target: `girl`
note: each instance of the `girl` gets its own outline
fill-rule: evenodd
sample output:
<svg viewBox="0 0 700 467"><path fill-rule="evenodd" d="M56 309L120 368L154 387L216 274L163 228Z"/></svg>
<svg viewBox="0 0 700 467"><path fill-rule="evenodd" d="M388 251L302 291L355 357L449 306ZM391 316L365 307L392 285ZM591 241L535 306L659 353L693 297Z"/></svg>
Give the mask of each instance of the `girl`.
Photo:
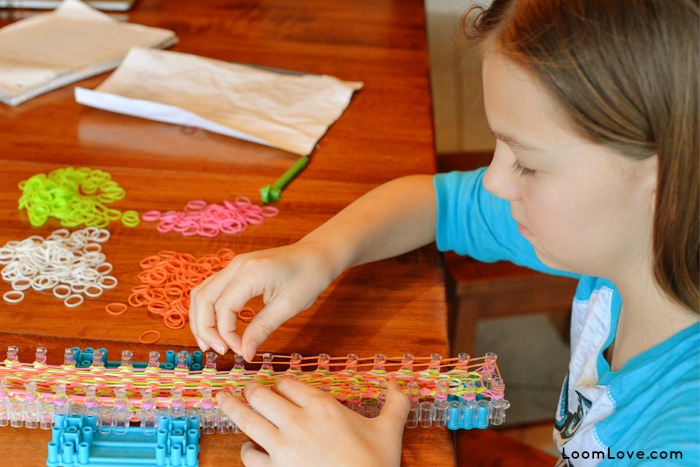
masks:
<svg viewBox="0 0 700 467"><path fill-rule="evenodd" d="M250 359L267 336L287 319L304 309L346 268L406 252L435 240L440 250L452 250L485 261L507 260L542 271L576 276L581 280L573 301L571 360L556 416L554 435L563 462L578 465L625 460L632 463L656 458L697 465L700 455L700 378L698 166L698 1L694 0L497 0L474 21L483 52L484 97L489 124L498 142L491 165L483 171L400 178L373 190L294 245L239 256L225 269L192 292L191 328L202 349L212 348L222 354L228 347ZM221 407L265 452L246 442L240 454L245 465L400 465L401 432L409 404L395 385L390 386L387 403L378 419L365 419L337 404L332 398L293 380L283 380L271 392L251 383L246 388L246 397L256 413L222 392L217 399ZM254 295L264 296L265 306L240 338L235 332L235 313Z"/></svg>

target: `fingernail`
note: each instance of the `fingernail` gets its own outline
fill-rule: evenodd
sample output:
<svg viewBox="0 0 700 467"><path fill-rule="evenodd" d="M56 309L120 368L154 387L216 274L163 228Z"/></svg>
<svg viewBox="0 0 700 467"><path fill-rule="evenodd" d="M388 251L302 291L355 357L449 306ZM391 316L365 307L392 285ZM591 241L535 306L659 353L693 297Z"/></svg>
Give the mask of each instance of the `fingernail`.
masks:
<svg viewBox="0 0 700 467"><path fill-rule="evenodd" d="M226 351L225 347L221 344L217 342L216 342L212 344L212 347L218 354L223 355L224 355Z"/></svg>
<svg viewBox="0 0 700 467"><path fill-rule="evenodd" d="M203 341L199 338L196 338L196 340L200 349L202 352L206 352L209 348L209 346Z"/></svg>
<svg viewBox="0 0 700 467"><path fill-rule="evenodd" d="M227 392L225 391L221 391L216 394L215 398L218 403L222 402L231 395Z"/></svg>
<svg viewBox="0 0 700 467"><path fill-rule="evenodd" d="M244 351L245 352L244 357L246 361L251 362L254 360L257 348L257 345L249 344Z"/></svg>

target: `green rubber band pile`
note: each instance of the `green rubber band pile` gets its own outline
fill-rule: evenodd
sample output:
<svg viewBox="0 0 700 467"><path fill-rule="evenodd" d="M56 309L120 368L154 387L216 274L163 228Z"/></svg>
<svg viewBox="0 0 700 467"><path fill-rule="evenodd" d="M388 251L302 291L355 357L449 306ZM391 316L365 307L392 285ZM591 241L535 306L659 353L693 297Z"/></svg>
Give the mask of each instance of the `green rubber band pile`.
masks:
<svg viewBox="0 0 700 467"><path fill-rule="evenodd" d="M114 221L120 220L125 227L135 227L141 222L138 212L131 210L122 212L107 205L125 198L125 191L116 181L112 180L111 175L101 170L94 170L86 167L80 168L67 167L55 170L47 174L37 174L17 184L23 193L19 200L19 210L26 209L31 226L42 227L50 217L58 218L62 226L69 228L78 227L83 225L104 228Z"/></svg>

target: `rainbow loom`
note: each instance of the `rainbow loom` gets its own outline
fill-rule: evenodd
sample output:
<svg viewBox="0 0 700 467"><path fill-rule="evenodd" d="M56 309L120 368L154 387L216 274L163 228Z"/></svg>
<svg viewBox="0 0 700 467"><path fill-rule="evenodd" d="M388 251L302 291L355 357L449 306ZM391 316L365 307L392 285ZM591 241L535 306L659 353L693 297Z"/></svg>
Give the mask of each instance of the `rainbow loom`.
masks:
<svg viewBox="0 0 700 467"><path fill-rule="evenodd" d="M503 423L509 403L504 397L505 386L497 365L497 356L492 353L473 358L466 354L446 359L437 353L427 357L415 357L409 354L390 358L380 354L370 358L361 358L354 354L343 357L331 357L328 353L306 358L296 353L289 355L258 354L255 361L246 364L241 355L235 355L233 367L227 370L218 369L216 352L167 350L164 363L158 351L150 351L147 362L133 362L133 352L124 350L119 361L109 361L106 348L65 348L63 365L47 365L47 348L37 347L34 363L21 363L17 346L8 346L6 359L0 365L0 426L38 428L63 432L67 417L80 420L79 424L104 435L117 436L140 430L144 434L152 434L181 420L186 422L187 431L196 428L197 434L241 432L216 405L214 397L218 391L229 391L243 401L246 382L255 381L268 386L281 377L292 377L325 391L347 407L367 417L376 417L383 406L387 381L394 379L411 400L411 409L406 422L406 428L446 427L450 429L483 429ZM196 465L196 457L181 466ZM193 457L194 449L182 444ZM48 461L47 465L65 465Z"/></svg>

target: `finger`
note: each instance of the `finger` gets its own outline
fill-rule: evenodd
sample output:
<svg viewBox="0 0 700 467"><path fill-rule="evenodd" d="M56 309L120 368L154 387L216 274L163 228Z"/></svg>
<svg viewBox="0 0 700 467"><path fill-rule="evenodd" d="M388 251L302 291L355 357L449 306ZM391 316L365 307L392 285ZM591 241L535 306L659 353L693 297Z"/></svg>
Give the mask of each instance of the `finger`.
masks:
<svg viewBox="0 0 700 467"><path fill-rule="evenodd" d="M200 345L200 349L202 346L202 344L208 347L208 344L204 343L199 336L200 334L198 327L198 322L195 318L197 314L197 310L195 309L193 305L195 301L199 300L199 295L201 291L209 281L212 276L210 276L190 291L190 298L189 323L192 334L194 335Z"/></svg>
<svg viewBox="0 0 700 467"><path fill-rule="evenodd" d="M189 324L191 331L197 342L198 346L202 352L206 352L211 348L210 345L201 339L197 325L197 321L192 315L192 304L194 297L195 292L193 289L190 293L190 299Z"/></svg>
<svg viewBox="0 0 700 467"><path fill-rule="evenodd" d="M257 449L253 442L247 441L241 446L241 460L246 467L254 467L271 465L271 460L268 454Z"/></svg>
<svg viewBox="0 0 700 467"><path fill-rule="evenodd" d="M216 318L216 325L217 335L221 337L226 343L231 348L237 353L242 353L241 338L236 332L237 326L237 312L245 306L251 298L261 295L263 292L262 288L264 281L257 280L254 276L248 275L243 276L235 275L229 279L222 291L218 296L213 306Z"/></svg>
<svg viewBox="0 0 700 467"><path fill-rule="evenodd" d="M268 420L281 429L288 425L297 421L299 408L291 402L282 394L274 392L267 388L255 382L249 382L246 386L245 391L245 395L250 407L258 412Z"/></svg>
<svg viewBox="0 0 700 467"><path fill-rule="evenodd" d="M196 313L193 313L193 305L194 299L193 295L194 291L193 289L190 293L190 306L188 318L190 329L192 334L195 338L199 347L202 352L206 352L210 347L208 344L201 339L198 329L196 317Z"/></svg>
<svg viewBox="0 0 700 467"><path fill-rule="evenodd" d="M411 404L408 398L401 390L398 384L395 380L390 380L387 386L387 392L386 401L378 417L392 425L397 424L404 424L409 413Z"/></svg>
<svg viewBox="0 0 700 467"><path fill-rule="evenodd" d="M243 355L246 361L252 361L259 346L282 324L300 310L286 301L278 299L273 299L259 311L245 329L242 336L241 343Z"/></svg>
<svg viewBox="0 0 700 467"><path fill-rule="evenodd" d="M227 345L218 332L216 325L215 303L219 296L225 289L229 281L229 275L236 273L236 265L232 263L223 270L209 277L201 284L190 292L190 327L195 337L206 345L210 345L214 350L221 354L225 353Z"/></svg>
<svg viewBox="0 0 700 467"><path fill-rule="evenodd" d="M279 433L277 428L268 420L248 407L240 400L229 393L225 392L220 392L216 395L216 399L219 409L228 415L231 421L242 431L262 447L269 450L268 446L274 446L274 444L279 442Z"/></svg>
<svg viewBox="0 0 700 467"><path fill-rule="evenodd" d="M275 392L279 394L298 407L306 407L318 404L319 398L328 396L318 389L307 384L290 377L284 377L276 380L273 387Z"/></svg>
<svg viewBox="0 0 700 467"><path fill-rule="evenodd" d="M241 354L241 337L236 333L237 325L237 315L236 311L229 309L221 309L218 304L215 305L216 323L218 334L224 341L228 347L238 354Z"/></svg>
<svg viewBox="0 0 700 467"><path fill-rule="evenodd" d="M198 337L196 337L196 339L198 346L202 352L207 352L210 348L210 346L205 342ZM192 334L196 336L195 332L193 330Z"/></svg>
<svg viewBox="0 0 700 467"><path fill-rule="evenodd" d="M225 353L226 349L225 341L219 336L216 327L215 315L211 303L206 303L206 298L202 295L204 291L197 294L191 293L190 298L190 308L189 317L191 330L201 350L205 351L210 347L220 354Z"/></svg>

